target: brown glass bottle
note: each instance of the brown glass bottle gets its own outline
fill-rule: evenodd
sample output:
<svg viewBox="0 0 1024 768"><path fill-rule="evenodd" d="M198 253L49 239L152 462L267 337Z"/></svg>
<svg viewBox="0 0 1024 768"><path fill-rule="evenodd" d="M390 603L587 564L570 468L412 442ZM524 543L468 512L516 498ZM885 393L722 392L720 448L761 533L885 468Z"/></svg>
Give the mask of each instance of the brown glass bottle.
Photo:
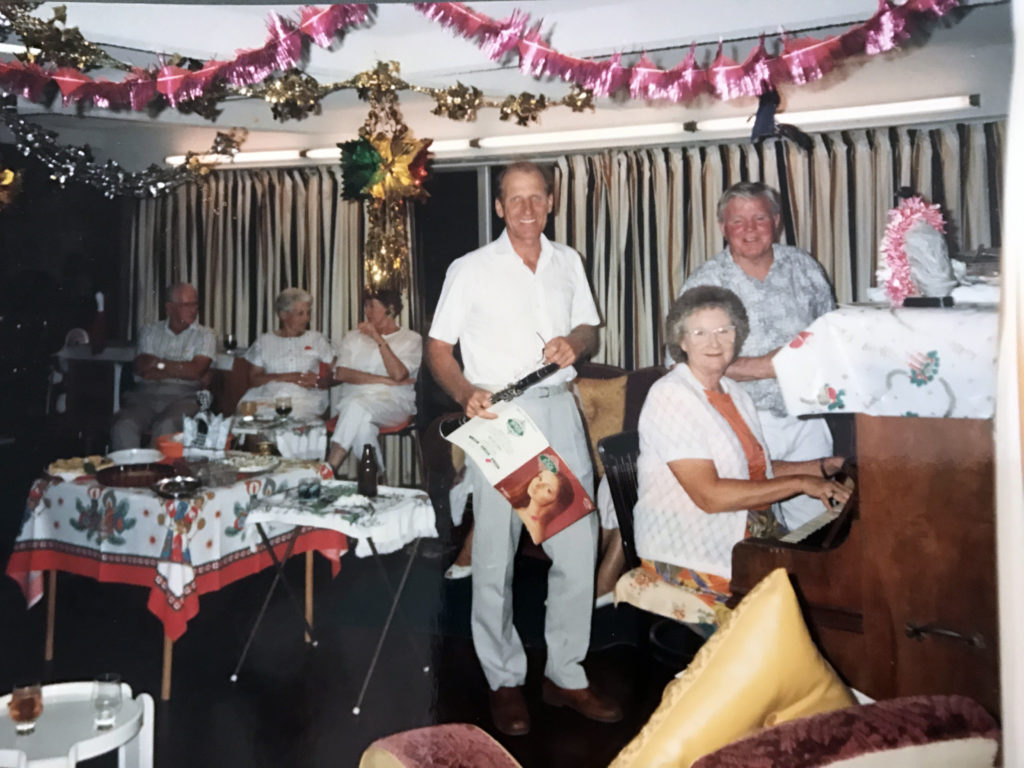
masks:
<svg viewBox="0 0 1024 768"><path fill-rule="evenodd" d="M370 443L364 445L363 453L358 465L357 480L357 490L360 495L370 498L376 497L377 493L377 479L378 467L374 449Z"/></svg>

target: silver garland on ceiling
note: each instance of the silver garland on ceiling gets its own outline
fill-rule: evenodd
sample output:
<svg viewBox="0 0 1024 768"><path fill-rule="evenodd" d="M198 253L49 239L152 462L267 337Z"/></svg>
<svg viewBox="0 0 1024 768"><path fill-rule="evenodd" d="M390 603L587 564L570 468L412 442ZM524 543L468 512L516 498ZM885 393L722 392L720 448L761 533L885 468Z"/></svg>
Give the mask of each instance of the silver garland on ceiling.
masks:
<svg viewBox="0 0 1024 768"><path fill-rule="evenodd" d="M25 120L9 105L0 109L0 118L14 136L17 148L25 156L31 156L49 170L51 178L63 188L70 182L86 184L98 190L109 200L117 196L148 198L160 196L185 183L196 181L198 177L195 169L183 165L169 170L153 164L144 171L128 172L112 159L102 163L95 161L88 146L60 145L56 133Z"/></svg>

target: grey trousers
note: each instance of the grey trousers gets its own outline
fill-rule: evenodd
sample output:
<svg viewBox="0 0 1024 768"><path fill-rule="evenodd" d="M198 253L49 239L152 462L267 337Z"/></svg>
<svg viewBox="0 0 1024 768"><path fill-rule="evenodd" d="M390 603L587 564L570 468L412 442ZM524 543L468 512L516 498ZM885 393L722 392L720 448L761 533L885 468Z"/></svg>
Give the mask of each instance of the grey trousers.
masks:
<svg viewBox="0 0 1024 768"><path fill-rule="evenodd" d="M471 625L474 646L490 688L521 685L525 682L527 663L524 647L512 621L513 562L523 523L505 498L486 482L477 468L470 463L474 503L474 534L472 556L472 602ZM541 546L553 562L549 570L545 622L546 659L545 674L557 686L576 690L589 685L582 664L588 650L594 597L594 580L598 526L598 516L592 513L543 542ZM529 392L515 400L530 416L589 493L593 494L593 470L577 403L569 390L546 390L538 394Z"/></svg>
<svg viewBox="0 0 1024 768"><path fill-rule="evenodd" d="M148 432L154 445L158 436L181 431L184 416L192 416L200 410L196 396L199 387L173 383L147 384L126 394L124 407L115 415L111 430L111 440L112 450L117 450L141 447L142 435Z"/></svg>

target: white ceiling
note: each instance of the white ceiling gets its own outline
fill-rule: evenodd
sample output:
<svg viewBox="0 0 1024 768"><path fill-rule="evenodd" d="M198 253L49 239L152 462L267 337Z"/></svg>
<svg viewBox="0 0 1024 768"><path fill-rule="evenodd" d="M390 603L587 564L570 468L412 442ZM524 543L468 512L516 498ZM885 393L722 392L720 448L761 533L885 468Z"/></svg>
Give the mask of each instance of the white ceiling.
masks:
<svg viewBox="0 0 1024 768"><path fill-rule="evenodd" d="M638 55L645 51L662 67L671 67L684 57L691 43L698 43L698 62L709 64L720 38L725 40L725 54L742 61L761 34L809 32L819 38L865 20L877 9L877 0L699 0L537 0L482 2L469 4L499 20L520 9L539 22L555 49L577 56ZM1012 49L1009 3L966 2L966 7L927 27L928 32L896 52L852 61L818 83L783 90L784 106L794 110L965 93L980 93L984 115L1004 115L1007 109ZM250 100L229 104L216 124L167 110L157 118L92 109L83 119L57 107L48 115L33 115L32 119L55 129L70 143L85 143L130 167L161 160L164 155L208 148L216 131L243 125L251 130L245 149L325 147L354 136L367 110L350 90L325 98L322 115L301 121L275 122L263 101ZM459 81L479 87L492 99L527 90L557 98L569 92L566 82L533 80L521 74L514 63L492 63L475 44L455 36L402 2L378 4L374 23L350 32L332 52L312 46L307 71L323 82L345 79L383 59L399 61L404 79L419 85L440 87ZM230 57L237 49L260 47L266 39L266 22L271 10L297 19L299 5L188 5L68 2L68 24L79 28L88 40L111 47L116 56L144 66L154 62L152 53L177 53L202 59ZM402 95L403 115L417 135L439 138L470 138L535 131L559 131L598 126L688 120L753 113L754 99L720 102L709 97L687 106L602 99L595 113L577 114L560 107L543 113L540 124L527 130L498 120L496 110L483 110L475 123L456 122L430 115L431 99L408 92ZM120 80L121 72L95 73ZM35 14L48 19L47 5ZM23 104L24 114L41 109Z"/></svg>

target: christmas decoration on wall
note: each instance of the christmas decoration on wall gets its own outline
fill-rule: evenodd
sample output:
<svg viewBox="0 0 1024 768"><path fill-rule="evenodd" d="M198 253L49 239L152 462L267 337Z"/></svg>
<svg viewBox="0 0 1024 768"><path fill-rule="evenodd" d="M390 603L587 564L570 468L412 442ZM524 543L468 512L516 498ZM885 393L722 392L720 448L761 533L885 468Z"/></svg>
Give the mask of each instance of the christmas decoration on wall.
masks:
<svg viewBox="0 0 1024 768"><path fill-rule="evenodd" d="M398 78L399 64L379 62L374 69L361 73L354 78L360 97L369 102L370 110L356 140L340 143L344 199L365 201L368 228L364 249L364 279L369 289L393 288L402 291L409 285L409 251L406 200L424 200L428 196L421 183L426 179L430 140L415 138L401 116L398 103L398 93L406 84Z"/></svg>
<svg viewBox="0 0 1024 768"><path fill-rule="evenodd" d="M623 66L619 53L601 61L570 56L553 48L542 36L540 22L528 28L528 16L515 11L509 19L499 21L460 3L414 3L415 9L461 36L473 41L493 60L500 60L513 51L518 54L520 71L532 77L558 77L602 97L627 90L630 98L687 102L707 93L721 99L756 96L781 84L802 85L820 78L848 57L863 54L874 55L894 49L909 36L915 20L921 15L942 16L958 5L960 0L908 0L899 6L889 0L880 0L878 10L871 18L838 36L819 40L811 37L791 38L782 36L783 53L771 57L764 48L764 37L744 62L738 63L723 55L721 43L715 61L705 69L697 66L693 49L683 61L669 70L659 68L645 55L633 66ZM634 12L624 7L623 14Z"/></svg>
<svg viewBox="0 0 1024 768"><path fill-rule="evenodd" d="M920 18L942 16L960 4L958 0L908 0L898 6L890 0L881 0L874 16L836 36L823 39L782 35L782 54L768 55L763 38L742 64L723 55L721 43L715 60L705 69L696 64L695 48L672 69L659 68L645 55L632 66L623 65L620 53L603 60L577 58L556 50L543 36L540 22L528 27L529 16L517 11L501 22L460 3L413 3L415 10L459 35L474 41L492 59L499 60L516 53L522 73L535 78L557 77L573 84L574 91L563 100L551 101L527 93L496 100L484 99L479 90L461 83L445 88L422 88L404 84L403 88L430 95L436 101L435 114L471 121L481 107L502 109L502 118L529 125L545 109L562 104L577 111L592 107L592 96L624 95L634 99L683 103L708 95L722 99L757 96L780 85L801 86L820 78L851 56L884 54L905 41ZM137 111L165 106L215 119L215 103L238 94L264 98L280 121L316 114L323 96L357 86L350 81L323 84L297 69L310 43L327 48L340 34L372 22L371 5L349 4L302 8L297 22L272 12L268 19L268 36L262 47L240 51L230 61L201 61L171 56L161 66L145 69L114 59L66 24L66 11L58 6L51 21L43 22L30 15L39 2L0 2L0 20L40 52L24 54L16 62L0 62L0 89L35 102L45 101L56 87L65 103ZM126 71L120 82L91 78L86 72L100 65Z"/></svg>
<svg viewBox="0 0 1024 768"><path fill-rule="evenodd" d="M20 192L22 180L22 172L6 168L0 168L0 213L15 200Z"/></svg>
<svg viewBox="0 0 1024 768"><path fill-rule="evenodd" d="M96 162L87 146L60 145L57 140L57 134L25 120L12 108L8 106L0 110L0 120L13 134L17 148L25 156L31 156L50 171L51 178L63 188L70 182L86 184L102 192L105 197L128 196L142 198L160 196L185 183L195 181L210 171L200 162L187 163L171 170L152 165L142 172L128 172L113 160L102 163Z"/></svg>

